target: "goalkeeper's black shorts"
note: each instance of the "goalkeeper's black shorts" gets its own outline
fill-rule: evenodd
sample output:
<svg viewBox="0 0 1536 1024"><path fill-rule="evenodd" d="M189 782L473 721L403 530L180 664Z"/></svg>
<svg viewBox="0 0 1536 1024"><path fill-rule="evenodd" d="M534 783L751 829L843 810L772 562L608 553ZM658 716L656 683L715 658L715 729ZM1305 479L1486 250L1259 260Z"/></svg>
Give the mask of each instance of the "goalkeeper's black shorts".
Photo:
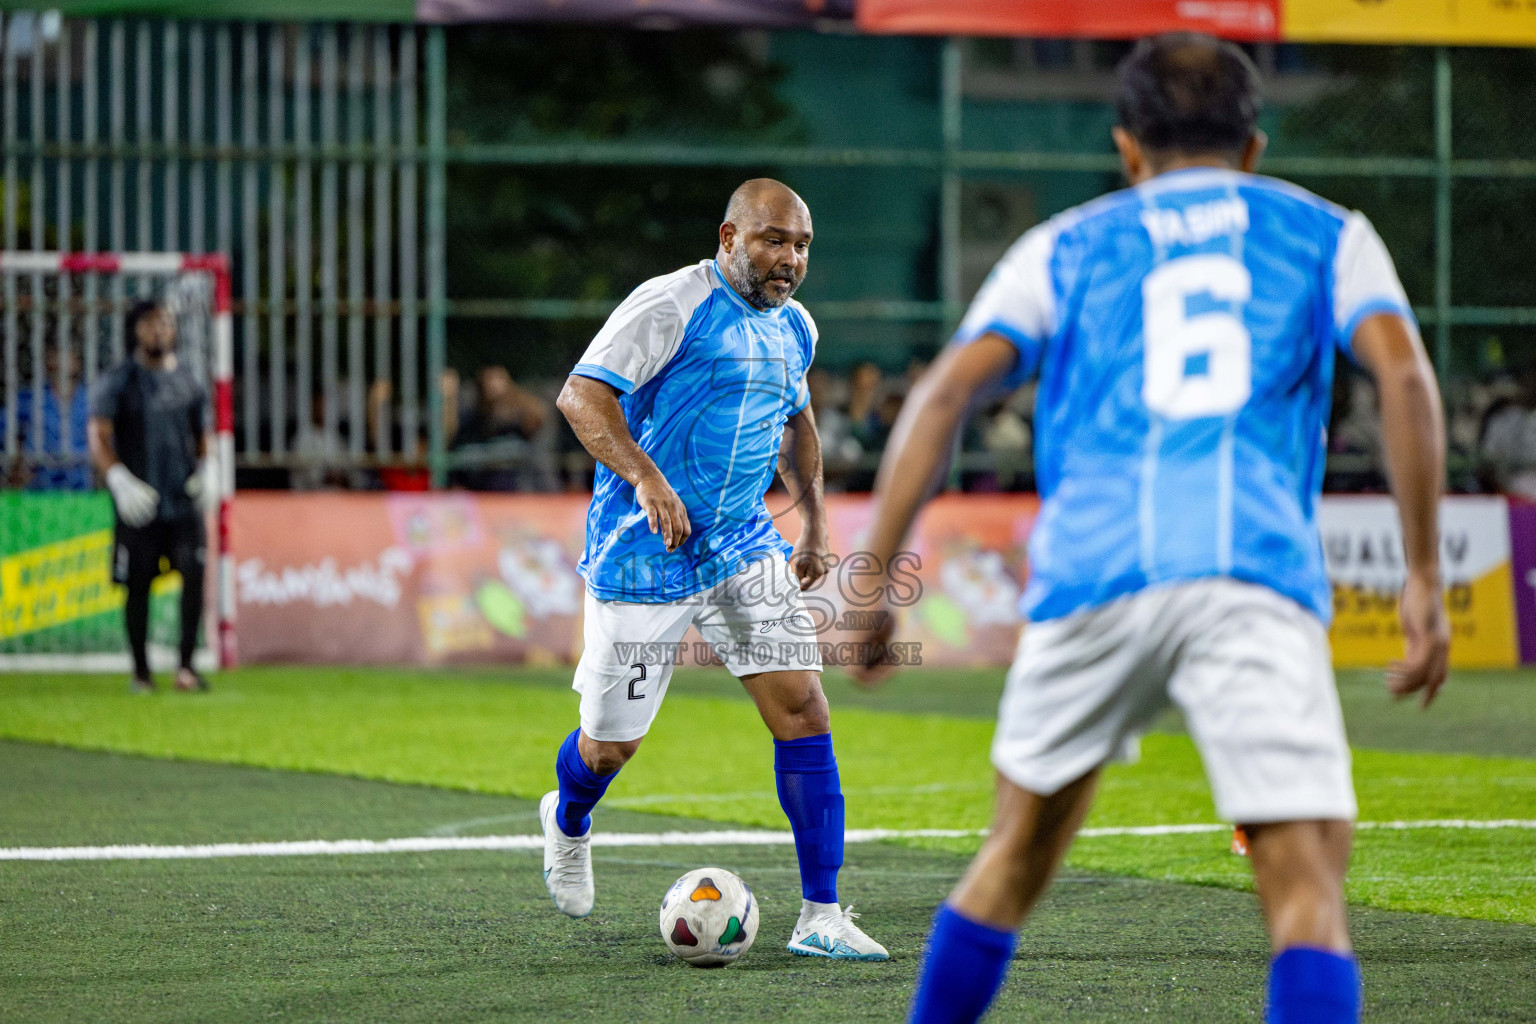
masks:
<svg viewBox="0 0 1536 1024"><path fill-rule="evenodd" d="M165 572L175 571L186 575L195 570L202 570L206 562L206 533L202 517L197 515L169 518L158 518L143 527L132 527L118 519L116 523L112 578L114 583L125 585L132 580L153 579Z"/></svg>

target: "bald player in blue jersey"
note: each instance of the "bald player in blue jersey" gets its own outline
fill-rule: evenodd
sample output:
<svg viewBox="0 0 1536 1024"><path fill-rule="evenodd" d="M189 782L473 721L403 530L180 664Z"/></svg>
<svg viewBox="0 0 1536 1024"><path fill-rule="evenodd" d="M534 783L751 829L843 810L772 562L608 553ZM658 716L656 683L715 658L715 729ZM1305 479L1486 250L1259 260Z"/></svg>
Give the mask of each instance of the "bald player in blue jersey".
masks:
<svg viewBox="0 0 1536 1024"><path fill-rule="evenodd" d="M910 397L883 458L868 548L887 566L948 463L958 429L978 400L1037 380L1035 463L1042 506L1029 543L1030 577L1021 604L1028 622L1006 684L992 751L999 789L993 828L973 864L935 917L909 1020L922 1024L977 1021L1002 983L1021 926L1086 816L1103 764L1126 752L1159 709L1177 704L1200 751L1220 814L1247 828L1256 883L1272 941L1267 1020L1272 1024L1346 1024L1360 1017L1360 978L1347 931L1343 886L1357 804L1326 634L1332 603L1316 521L1336 354L1365 368L1378 386L1388 469L1401 518L1407 576L1400 606L1407 656L1387 673L1391 693L1432 699L1446 677L1449 638L1438 558L1437 502L1443 481L1444 433L1436 385L1392 261L1367 220L1286 183L1251 174L1263 147L1258 72L1236 45L1179 33L1140 42L1118 72L1116 144L1132 187L1062 214L1026 233L992 271L949 347ZM858 673L873 683L887 668L875 662Z"/></svg>
<svg viewBox="0 0 1536 1024"><path fill-rule="evenodd" d="M546 885L558 909L574 918L588 915L594 904L590 813L623 765L636 753L666 694L677 647L692 624L752 697L773 738L778 795L793 830L802 883L802 909L787 946L795 954L842 960L886 960L887 951L863 932L838 902L837 877L843 858L843 805L814 624L800 595L826 573L828 550L820 449L805 381L817 340L816 324L792 296L805 276L813 233L810 213L798 195L777 181L756 178L743 184L729 200L716 257L643 283L616 309L572 371L557 404L598 464L580 571L586 581L583 652L572 687L580 693L580 727L568 736L555 759L559 787L541 800ZM803 528L793 550L780 536L763 500L777 470L797 500ZM740 752L720 751L719 764L731 765Z"/></svg>

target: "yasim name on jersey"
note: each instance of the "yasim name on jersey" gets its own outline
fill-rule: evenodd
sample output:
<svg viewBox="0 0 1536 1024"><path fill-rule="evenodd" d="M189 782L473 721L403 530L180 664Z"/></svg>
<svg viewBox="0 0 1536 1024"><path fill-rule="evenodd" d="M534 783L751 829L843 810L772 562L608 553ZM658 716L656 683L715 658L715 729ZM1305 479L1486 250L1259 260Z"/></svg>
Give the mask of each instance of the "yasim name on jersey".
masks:
<svg viewBox="0 0 1536 1024"><path fill-rule="evenodd" d="M1218 235L1247 231L1249 227L1248 204L1242 198L1234 197L1193 205L1184 210L1172 209L1149 209L1141 212L1141 221L1156 245L1166 248L1181 245L1198 245Z"/></svg>

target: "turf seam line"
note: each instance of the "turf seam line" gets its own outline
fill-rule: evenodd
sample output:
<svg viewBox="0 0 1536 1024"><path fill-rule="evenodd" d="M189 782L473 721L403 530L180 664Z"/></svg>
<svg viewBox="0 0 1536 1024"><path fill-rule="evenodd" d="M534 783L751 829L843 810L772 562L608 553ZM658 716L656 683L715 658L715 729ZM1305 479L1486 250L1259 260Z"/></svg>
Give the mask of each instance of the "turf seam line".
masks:
<svg viewBox="0 0 1536 1024"><path fill-rule="evenodd" d="M462 851L543 850L543 837L538 835L494 835L490 836L427 836L374 840L317 840L171 845L140 844L100 846L0 848L0 861L79 861L205 859L243 857L331 856ZM794 838L791 832L758 830L717 830L713 831L644 833L595 833L592 844L599 847L746 846L792 845ZM1512 819L1483 820L1443 819L1418 821L1358 822L1357 830L1464 829L1536 829L1536 820ZM1183 835L1226 831L1232 826L1215 822L1142 826L1088 828L1078 834L1083 838ZM863 843L894 839L945 838L975 838L985 834L985 830L943 829L863 829L847 831L844 842Z"/></svg>

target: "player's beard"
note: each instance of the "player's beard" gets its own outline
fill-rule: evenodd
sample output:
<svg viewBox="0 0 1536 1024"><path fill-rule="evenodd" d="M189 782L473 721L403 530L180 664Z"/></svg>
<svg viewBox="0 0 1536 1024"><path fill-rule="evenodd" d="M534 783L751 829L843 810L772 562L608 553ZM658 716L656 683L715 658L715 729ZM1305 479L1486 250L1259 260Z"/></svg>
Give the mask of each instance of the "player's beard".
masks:
<svg viewBox="0 0 1536 1024"><path fill-rule="evenodd" d="M729 255L728 267L733 284L749 304L760 309L780 308L791 298L804 278L796 280L788 274L778 270L767 273L761 272L752 261L743 244ZM790 287L781 298L767 291L767 282L777 277L789 281Z"/></svg>

